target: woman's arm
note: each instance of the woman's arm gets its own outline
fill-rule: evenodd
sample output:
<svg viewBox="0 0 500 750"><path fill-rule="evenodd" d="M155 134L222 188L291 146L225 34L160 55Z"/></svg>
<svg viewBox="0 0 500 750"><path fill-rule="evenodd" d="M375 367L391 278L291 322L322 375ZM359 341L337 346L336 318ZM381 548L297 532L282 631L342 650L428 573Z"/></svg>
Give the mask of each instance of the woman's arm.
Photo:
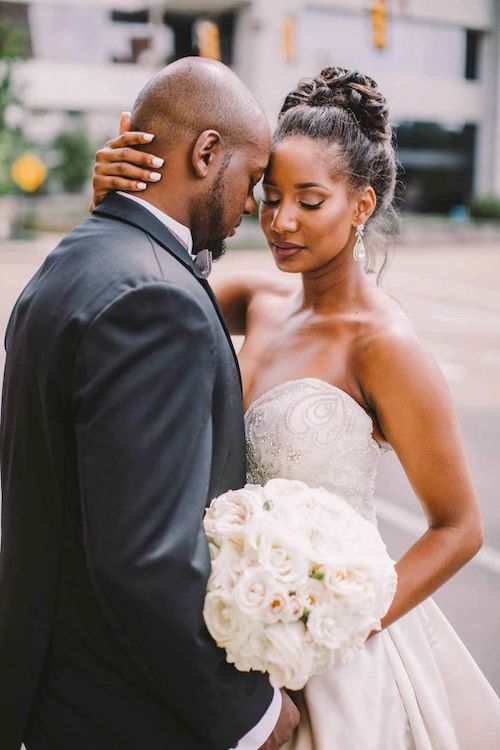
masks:
<svg viewBox="0 0 500 750"><path fill-rule="evenodd" d="M382 623L385 628L420 603L460 569L479 549L482 543L482 527L478 501L467 462L457 420L446 383L436 363L411 330L404 326L376 337L365 346L360 362L360 379L365 395L375 412L385 437L395 450L427 517L429 530L397 562L398 586L395 598Z"/></svg>
<svg viewBox="0 0 500 750"><path fill-rule="evenodd" d="M247 312L254 295L263 290L267 287L267 276L259 273L246 272L242 274L232 274L220 279L211 280L211 285L221 309L229 331L231 335L245 335L247 331Z"/></svg>

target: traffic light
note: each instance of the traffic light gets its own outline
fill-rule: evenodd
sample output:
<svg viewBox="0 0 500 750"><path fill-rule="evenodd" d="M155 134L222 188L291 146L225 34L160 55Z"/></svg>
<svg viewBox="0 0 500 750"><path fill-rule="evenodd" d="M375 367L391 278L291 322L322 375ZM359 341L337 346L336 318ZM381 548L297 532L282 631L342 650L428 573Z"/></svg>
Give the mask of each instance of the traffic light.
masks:
<svg viewBox="0 0 500 750"><path fill-rule="evenodd" d="M200 56L220 60L221 58L220 34L218 25L214 22L210 20L202 20L196 24L197 44Z"/></svg>
<svg viewBox="0 0 500 750"><path fill-rule="evenodd" d="M373 41L374 45L377 49L382 50L386 47L387 41L387 33L388 17L387 0L374 0L371 9L371 15L373 35Z"/></svg>
<svg viewBox="0 0 500 750"><path fill-rule="evenodd" d="M283 49L284 57L287 62L293 61L296 56L296 22L294 18L289 16L284 18L281 25Z"/></svg>

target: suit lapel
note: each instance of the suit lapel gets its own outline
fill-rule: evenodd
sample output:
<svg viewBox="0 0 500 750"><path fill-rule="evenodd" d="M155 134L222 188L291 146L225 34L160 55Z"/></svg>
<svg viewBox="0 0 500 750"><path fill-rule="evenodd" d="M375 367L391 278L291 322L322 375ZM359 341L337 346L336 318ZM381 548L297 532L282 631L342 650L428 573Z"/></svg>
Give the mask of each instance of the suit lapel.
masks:
<svg viewBox="0 0 500 750"><path fill-rule="evenodd" d="M121 221L144 231L149 235L164 249L172 255L195 276L210 298L227 338L231 350L234 357L240 383L242 385L241 374L237 357L230 335L214 294L209 284L203 277L186 249L164 224L149 211L137 203L117 194L112 193L100 204L95 209L93 213Z"/></svg>

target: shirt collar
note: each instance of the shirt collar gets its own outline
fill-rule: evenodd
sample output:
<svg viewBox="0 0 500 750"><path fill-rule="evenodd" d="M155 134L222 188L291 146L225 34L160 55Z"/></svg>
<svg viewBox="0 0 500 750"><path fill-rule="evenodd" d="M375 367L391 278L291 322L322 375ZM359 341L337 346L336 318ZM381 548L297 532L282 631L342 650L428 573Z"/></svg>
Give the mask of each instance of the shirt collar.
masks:
<svg viewBox="0 0 500 750"><path fill-rule="evenodd" d="M135 195L121 191L117 191L117 194L136 202L149 211L171 231L185 248L191 257L196 258L192 251L193 245L192 237L190 229L174 219L150 203Z"/></svg>

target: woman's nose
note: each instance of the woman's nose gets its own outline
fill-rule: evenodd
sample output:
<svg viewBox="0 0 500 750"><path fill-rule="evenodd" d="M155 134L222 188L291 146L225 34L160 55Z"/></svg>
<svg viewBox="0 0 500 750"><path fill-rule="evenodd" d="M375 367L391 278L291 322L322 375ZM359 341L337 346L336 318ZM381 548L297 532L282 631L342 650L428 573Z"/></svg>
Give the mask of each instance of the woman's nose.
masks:
<svg viewBox="0 0 500 750"><path fill-rule="evenodd" d="M271 229L277 233L282 234L288 232L293 232L297 231L297 221L292 211L288 210L285 207L281 206L275 210L271 224Z"/></svg>

